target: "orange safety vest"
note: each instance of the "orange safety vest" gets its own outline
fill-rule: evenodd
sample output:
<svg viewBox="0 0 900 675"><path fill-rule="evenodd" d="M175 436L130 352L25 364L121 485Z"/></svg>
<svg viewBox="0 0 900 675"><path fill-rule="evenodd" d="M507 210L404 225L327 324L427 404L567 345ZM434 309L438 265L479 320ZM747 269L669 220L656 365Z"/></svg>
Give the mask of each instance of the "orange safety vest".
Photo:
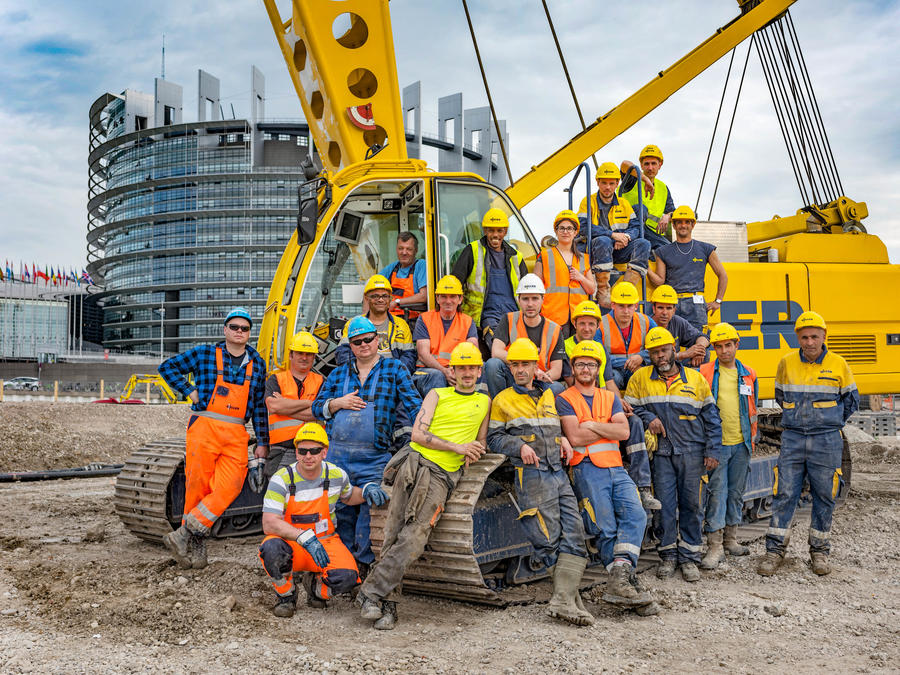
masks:
<svg viewBox="0 0 900 675"><path fill-rule="evenodd" d="M589 298L587 293L578 282L571 280L568 266L557 247L541 248L541 258L543 277L546 290L544 297L541 314L561 326L566 324L577 305ZM588 271L587 255L580 255L576 252L572 263L581 273L586 275Z"/></svg>
<svg viewBox="0 0 900 675"><path fill-rule="evenodd" d="M746 366L743 367L749 372L739 379L739 384L742 383L748 386L751 393L743 396L747 403L750 426L750 432L751 448L755 450L755 440L757 435L758 425L758 415L756 403L752 394L757 377L755 370ZM715 369L715 361L711 361L700 365L699 371L707 381L712 390Z"/></svg>
<svg viewBox="0 0 900 675"><path fill-rule="evenodd" d="M555 349L560 335L560 327L554 322L545 318L539 349L539 355L538 366L545 371L549 369L549 358ZM507 316L509 331L509 345L520 337L528 337L527 329L521 312L509 312Z"/></svg>
<svg viewBox="0 0 900 675"><path fill-rule="evenodd" d="M459 344L466 341L472 322L472 318L458 310L446 332L445 331L439 311L433 310L422 313L421 318L428 332L430 343L430 352L442 366L447 366L453 349Z"/></svg>
<svg viewBox="0 0 900 675"><path fill-rule="evenodd" d="M636 311L633 317L629 345L625 345L622 331L615 322L611 313L605 315L601 318L600 327L603 344L607 354L628 355L640 352L643 348L646 335L649 329L649 318L645 315Z"/></svg>
<svg viewBox="0 0 900 675"><path fill-rule="evenodd" d="M303 389L302 395L299 391L295 380L289 369L275 373L282 397L291 399L314 401L324 380L320 374L310 371L302 383ZM274 444L293 441L297 432L304 422L293 417L277 414L269 412L268 421L270 436L270 443Z"/></svg>
<svg viewBox="0 0 900 675"><path fill-rule="evenodd" d="M615 397L613 393L605 389L594 388L593 400L590 409L582 393L574 386L565 390L560 396L570 404L575 412L578 422L593 421L603 423L609 422ZM602 468L621 467L623 464L618 441L606 439L599 439L585 448L581 447L576 448L572 459L568 465L574 466L580 463L587 454L595 466Z"/></svg>
<svg viewBox="0 0 900 675"><path fill-rule="evenodd" d="M390 276L390 281L393 291L393 295L395 299L410 297L415 294L414 285L414 272L417 261L414 262L407 277L403 278L398 278L397 273L401 267L399 262L395 264ZM404 310L401 306L390 311L395 315L403 316ZM419 316L419 312L408 310L408 317L411 319Z"/></svg>
<svg viewBox="0 0 900 675"><path fill-rule="evenodd" d="M322 494L315 499L307 501L297 501L295 497L296 493L296 487L292 465L287 467L289 478L289 496L285 506L284 520L298 530L312 530L317 537L326 537L332 535L335 531L335 527L330 515L330 508L329 491L330 483L328 463L323 461L323 473Z"/></svg>

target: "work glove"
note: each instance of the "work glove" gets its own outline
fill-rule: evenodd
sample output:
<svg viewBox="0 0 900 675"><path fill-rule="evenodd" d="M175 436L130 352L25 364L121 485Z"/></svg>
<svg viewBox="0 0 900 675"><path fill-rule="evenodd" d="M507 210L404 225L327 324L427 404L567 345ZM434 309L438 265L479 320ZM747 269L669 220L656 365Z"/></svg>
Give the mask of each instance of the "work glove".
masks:
<svg viewBox="0 0 900 675"><path fill-rule="evenodd" d="M381 506L389 499L386 493L378 484L371 482L364 486L363 491L363 497L370 506Z"/></svg>
<svg viewBox="0 0 900 675"><path fill-rule="evenodd" d="M647 451L651 454L655 452L658 448L658 439L656 434L654 434L648 430L645 430L645 434L644 438Z"/></svg>
<svg viewBox="0 0 900 675"><path fill-rule="evenodd" d="M304 530L297 538L297 542L309 553L315 563L321 568L325 568L329 563L330 559L325 549L312 530Z"/></svg>
<svg viewBox="0 0 900 675"><path fill-rule="evenodd" d="M265 475L265 458L254 458L248 461L248 474L247 478L250 489L256 493L262 493L266 486Z"/></svg>

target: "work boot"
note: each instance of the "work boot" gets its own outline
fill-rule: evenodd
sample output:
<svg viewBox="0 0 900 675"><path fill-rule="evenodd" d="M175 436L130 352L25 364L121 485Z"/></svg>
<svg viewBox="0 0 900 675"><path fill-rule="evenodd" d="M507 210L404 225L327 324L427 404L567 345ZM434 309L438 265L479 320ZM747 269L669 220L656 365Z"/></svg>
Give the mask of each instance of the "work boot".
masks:
<svg viewBox="0 0 900 675"><path fill-rule="evenodd" d="M383 603L369 597L361 590L357 594L355 601L361 608L360 614L363 619L374 620L380 619L383 614Z"/></svg>
<svg viewBox="0 0 900 675"><path fill-rule="evenodd" d="M636 614L643 617L657 615L660 611L660 606L651 598L649 603L633 608ZM634 569L632 569L629 578L629 582L638 594L645 594L649 597L649 592L643 586L638 579Z"/></svg>
<svg viewBox="0 0 900 675"><path fill-rule="evenodd" d="M178 564L183 569L188 569L192 567L192 562L190 554L190 544L191 534L183 524L177 529L163 536L163 543L170 552Z"/></svg>
<svg viewBox="0 0 900 675"><path fill-rule="evenodd" d="M661 510L661 502L654 497L650 487L647 486L639 488L639 493L643 508L646 510L651 511Z"/></svg>
<svg viewBox="0 0 900 675"><path fill-rule="evenodd" d="M608 309L611 307L610 286L610 274L609 270L604 272L594 272L597 285L596 298L597 304L602 307Z"/></svg>
<svg viewBox="0 0 900 675"><path fill-rule="evenodd" d="M810 559L812 570L815 574L821 576L829 574L832 570L832 569L828 561L828 554L820 552L814 552L810 551Z"/></svg>
<svg viewBox="0 0 900 675"><path fill-rule="evenodd" d="M708 549L701 562L700 567L705 570L715 570L721 562L725 561L725 554L722 542L723 540L723 530L716 531L707 533L707 537Z"/></svg>
<svg viewBox="0 0 900 675"><path fill-rule="evenodd" d="M773 576L783 562L784 557L774 552L768 551L759 561L757 565L757 574L764 576Z"/></svg>
<svg viewBox="0 0 900 675"><path fill-rule="evenodd" d="M642 279L641 275L633 269L627 268L625 272L621 278L621 281L631 282L638 290L640 290Z"/></svg>
<svg viewBox="0 0 900 675"><path fill-rule="evenodd" d="M279 596L277 602L272 611L275 616L283 618L289 618L294 615L297 598L296 588L292 593L286 596Z"/></svg>
<svg viewBox="0 0 900 675"><path fill-rule="evenodd" d="M191 565L192 569L203 569L208 566L207 549L207 540L206 536L198 535L191 533L190 538L189 545Z"/></svg>
<svg viewBox="0 0 900 675"><path fill-rule="evenodd" d="M699 570L694 562L689 561L683 563L680 565L683 579L687 582L695 582L700 580L701 576Z"/></svg>
<svg viewBox="0 0 900 675"><path fill-rule="evenodd" d="M744 556L749 554L749 548L746 546L739 543L737 539L737 525L727 525L724 529L724 549L729 555L736 556Z"/></svg>
<svg viewBox="0 0 900 675"><path fill-rule="evenodd" d="M605 590L601 598L605 602L624 607L635 607L649 604L652 600L648 592L640 593L630 581L631 565L615 564L610 571Z"/></svg>
<svg viewBox="0 0 900 675"><path fill-rule="evenodd" d="M303 572L301 579L301 583L306 593L306 602L308 607L319 609L325 608L327 605L326 601L318 596L315 591L316 579L316 575L311 572Z"/></svg>
<svg viewBox="0 0 900 675"><path fill-rule="evenodd" d="M676 564L675 560L669 559L662 559L657 569L656 573L657 579L668 579L674 576L676 568Z"/></svg>
<svg viewBox="0 0 900 675"><path fill-rule="evenodd" d="M594 624L594 617L586 611L582 612L578 607L574 596L579 593L579 587L588 559L570 554L561 553L553 570L554 591L547 608L547 614L552 617L561 619L575 625L585 626Z"/></svg>
<svg viewBox="0 0 900 675"><path fill-rule="evenodd" d="M396 625L398 617L397 612L397 603L392 601L382 601L383 615L374 622L373 627L379 630L393 630Z"/></svg>

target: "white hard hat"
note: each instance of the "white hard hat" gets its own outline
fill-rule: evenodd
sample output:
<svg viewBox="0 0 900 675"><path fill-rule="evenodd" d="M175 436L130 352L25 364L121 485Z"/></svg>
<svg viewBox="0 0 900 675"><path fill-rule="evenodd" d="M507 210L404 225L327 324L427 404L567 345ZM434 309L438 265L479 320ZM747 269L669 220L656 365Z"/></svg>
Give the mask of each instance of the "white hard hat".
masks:
<svg viewBox="0 0 900 675"><path fill-rule="evenodd" d="M539 294L543 295L545 292L545 288L543 283L537 275L533 273L528 273L522 277L518 284L516 291L516 295L529 294Z"/></svg>

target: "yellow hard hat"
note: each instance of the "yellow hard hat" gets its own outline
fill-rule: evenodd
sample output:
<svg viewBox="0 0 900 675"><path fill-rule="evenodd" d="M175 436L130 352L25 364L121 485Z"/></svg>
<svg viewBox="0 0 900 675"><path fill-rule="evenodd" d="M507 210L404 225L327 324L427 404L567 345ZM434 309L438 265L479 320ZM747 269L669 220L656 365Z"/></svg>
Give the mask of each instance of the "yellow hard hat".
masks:
<svg viewBox="0 0 900 675"><path fill-rule="evenodd" d="M319 443L327 448L329 445L329 440L325 430L320 424L313 422L306 422L300 428L294 438L294 446L303 441L310 441Z"/></svg>
<svg viewBox="0 0 900 675"><path fill-rule="evenodd" d="M448 295L463 295L463 291L462 286L458 278L452 275L446 275L439 280L435 289L435 295L441 294Z"/></svg>
<svg viewBox="0 0 900 675"><path fill-rule="evenodd" d="M602 318L602 313L598 305L592 301L587 300L578 304L572 314L572 321L580 317L585 316L593 317L599 320Z"/></svg>
<svg viewBox="0 0 900 675"><path fill-rule="evenodd" d="M596 180L607 179L612 179L619 180L621 176L619 168L614 162L604 162L598 167L596 175Z"/></svg>
<svg viewBox="0 0 900 675"><path fill-rule="evenodd" d="M645 157L653 157L658 158L662 163L664 160L663 155L661 151L657 145L649 144L644 147L639 156L639 159L643 159Z"/></svg>
<svg viewBox="0 0 900 675"><path fill-rule="evenodd" d="M645 348L649 349L666 345L674 345L675 341L672 335L667 329L657 326L648 331L645 341Z"/></svg>
<svg viewBox="0 0 900 675"><path fill-rule="evenodd" d="M696 217L694 211L687 205L677 207L671 216L671 220L690 220L696 222Z"/></svg>
<svg viewBox="0 0 900 675"><path fill-rule="evenodd" d="M678 300L677 293L673 287L669 285L663 284L655 289L649 300L653 303L678 305Z"/></svg>
<svg viewBox="0 0 900 675"><path fill-rule="evenodd" d="M567 220L571 221L574 225L577 233L580 226L579 220L577 214L573 211L569 209L566 209L559 212L556 216L553 223L554 231L560 222Z"/></svg>
<svg viewBox="0 0 900 675"><path fill-rule="evenodd" d="M635 286L631 282L621 281L613 287L611 294L611 301L618 304L628 305L640 302L640 297Z"/></svg>
<svg viewBox="0 0 900 675"><path fill-rule="evenodd" d="M820 328L827 331L827 327L824 318L816 312L810 310L802 313L795 322L795 332L799 332L801 329L811 327Z"/></svg>
<svg viewBox="0 0 900 675"><path fill-rule="evenodd" d="M509 225L508 215L501 209L495 207L489 209L485 214L482 220L482 227L507 228Z"/></svg>
<svg viewBox="0 0 900 675"><path fill-rule="evenodd" d="M712 328L709 338L712 344L723 341L732 340L737 341L739 340L739 336L735 328L730 324L726 322L722 322Z"/></svg>
<svg viewBox="0 0 900 675"><path fill-rule="evenodd" d="M382 275L376 274L369 278L364 287L364 295L374 290L385 290L391 293L393 289L388 279Z"/></svg>
<svg viewBox="0 0 900 675"><path fill-rule="evenodd" d="M507 361L539 361L539 356L538 349L534 343L527 338L518 338L508 347L507 356Z"/></svg>
<svg viewBox="0 0 900 675"><path fill-rule="evenodd" d="M452 350L449 361L449 366L483 365L483 359L480 350L473 344L469 342L461 342Z"/></svg>
<svg viewBox="0 0 900 675"><path fill-rule="evenodd" d="M604 349L602 345L592 340L584 340L575 345L569 358L571 362L580 357L587 357L592 358L599 362L603 362L605 358Z"/></svg>
<svg viewBox="0 0 900 675"><path fill-rule="evenodd" d="M318 344L315 338L311 333L304 331L300 331L294 335L290 344L290 351L317 354L319 350Z"/></svg>

